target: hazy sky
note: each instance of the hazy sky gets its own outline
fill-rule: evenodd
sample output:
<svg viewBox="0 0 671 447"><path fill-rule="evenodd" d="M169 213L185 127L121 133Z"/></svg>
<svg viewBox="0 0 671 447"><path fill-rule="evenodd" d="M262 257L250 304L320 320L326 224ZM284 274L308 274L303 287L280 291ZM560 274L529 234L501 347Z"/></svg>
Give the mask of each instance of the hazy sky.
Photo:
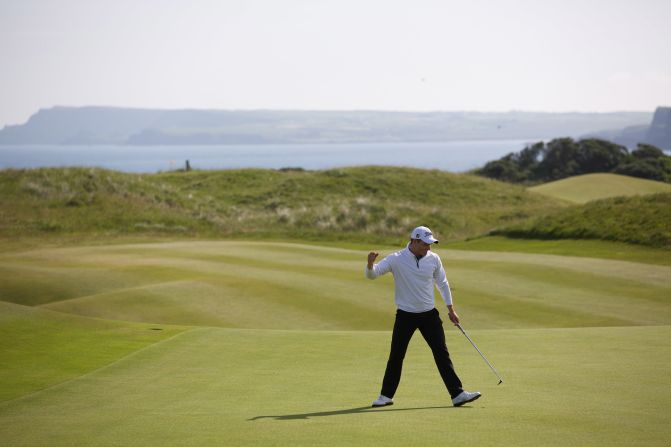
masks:
<svg viewBox="0 0 671 447"><path fill-rule="evenodd" d="M671 0L659 0L299 0L0 0L0 125L22 123L38 109L61 105L106 105L155 108L280 109L480 110L485 111L527 110L576 111L654 110L657 105L671 105Z"/></svg>

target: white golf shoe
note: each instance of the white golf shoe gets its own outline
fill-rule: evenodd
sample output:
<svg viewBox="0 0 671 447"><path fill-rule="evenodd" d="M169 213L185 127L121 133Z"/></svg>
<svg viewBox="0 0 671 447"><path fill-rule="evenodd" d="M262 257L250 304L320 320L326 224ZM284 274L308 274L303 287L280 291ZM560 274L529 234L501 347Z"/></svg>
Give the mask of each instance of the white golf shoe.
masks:
<svg viewBox="0 0 671 447"><path fill-rule="evenodd" d="M458 396L452 399L452 402L455 407L458 407L475 400L482 396L480 392L474 392L462 391Z"/></svg>
<svg viewBox="0 0 671 447"><path fill-rule="evenodd" d="M380 395L377 400L376 400L372 403L372 407L380 407L384 406L393 405L393 399L387 397L383 395Z"/></svg>

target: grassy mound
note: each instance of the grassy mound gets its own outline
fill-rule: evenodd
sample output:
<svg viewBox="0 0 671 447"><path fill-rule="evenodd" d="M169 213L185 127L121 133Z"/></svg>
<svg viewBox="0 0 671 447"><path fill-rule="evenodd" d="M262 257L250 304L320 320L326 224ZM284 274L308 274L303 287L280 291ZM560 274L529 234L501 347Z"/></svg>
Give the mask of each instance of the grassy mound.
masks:
<svg viewBox="0 0 671 447"><path fill-rule="evenodd" d="M590 202L581 206L570 207L526 223L507 227L501 230L496 230L493 234L516 238L549 239L597 239L640 244L667 249L671 247L671 193L640 196L620 197Z"/></svg>
<svg viewBox="0 0 671 447"><path fill-rule="evenodd" d="M595 200L620 196L642 195L660 193L671 193L671 184L621 175L604 173L598 173L572 177L535 186L527 190L550 197L580 204Z"/></svg>
<svg viewBox="0 0 671 447"><path fill-rule="evenodd" d="M9 170L0 172L0 238L29 237L80 237L87 238L135 235L177 237L267 237L320 240L373 241L395 243L418 223L433 226L442 239L453 240L479 235L504 224L517 222L559 206L551 200L527 192L521 187L484 179L476 176L407 168L363 167L320 171L283 171L254 169L153 174L127 174L105 170L81 168L61 169Z"/></svg>

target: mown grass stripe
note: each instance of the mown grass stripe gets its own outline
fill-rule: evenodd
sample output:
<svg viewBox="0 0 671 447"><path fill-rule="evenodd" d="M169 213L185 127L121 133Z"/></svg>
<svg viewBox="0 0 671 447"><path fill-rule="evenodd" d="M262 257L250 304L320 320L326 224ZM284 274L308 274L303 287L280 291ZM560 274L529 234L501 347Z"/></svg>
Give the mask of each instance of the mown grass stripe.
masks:
<svg viewBox="0 0 671 447"><path fill-rule="evenodd" d="M45 250L46 265L53 268L60 257L70 266L75 259L80 267L70 269L70 280L65 282L57 275L40 278L46 291L53 282L59 296L50 298L48 308L103 318L178 324L235 327L338 329L384 329L394 312L392 275L373 281L365 280L363 273L366 250L324 249L324 253L336 255L336 259L321 255L319 247L283 244L212 241ZM459 310L479 327L517 327L652 324L666 324L671 318L667 303L671 290L670 267L619 261L518 253L471 252L440 249ZM35 303L29 278L14 274L12 289L17 302ZM27 258L19 257L23 266L44 267L37 250ZM110 271L110 279L96 286L96 281ZM88 288L83 289L74 279L79 278ZM437 307L443 308L442 300L437 297ZM491 312L500 310L500 319ZM498 307L504 301L508 307Z"/></svg>

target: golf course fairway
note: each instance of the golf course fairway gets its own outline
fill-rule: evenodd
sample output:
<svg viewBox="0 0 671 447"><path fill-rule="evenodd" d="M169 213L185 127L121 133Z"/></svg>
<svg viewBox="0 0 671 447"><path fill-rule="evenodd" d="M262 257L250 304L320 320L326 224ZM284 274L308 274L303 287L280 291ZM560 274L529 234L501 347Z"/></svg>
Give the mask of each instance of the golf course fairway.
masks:
<svg viewBox="0 0 671 447"><path fill-rule="evenodd" d="M373 445L397 446L446 444L467 445L563 446L568 445L667 446L671 431L667 410L671 402L671 267L663 264L518 252L470 251L439 248L464 327L505 380L502 385L457 328L445 323L447 341L455 366L467 390L483 392L481 400L454 409L436 369L429 349L417 333L411 342L393 407L369 408L378 394L388 352L394 313L392 277L370 281L363 278L366 250L277 242L219 241L177 242L49 248L0 253L0 444L11 446L46 446ZM396 247L369 247L386 255ZM441 300L436 304L447 321Z"/></svg>

